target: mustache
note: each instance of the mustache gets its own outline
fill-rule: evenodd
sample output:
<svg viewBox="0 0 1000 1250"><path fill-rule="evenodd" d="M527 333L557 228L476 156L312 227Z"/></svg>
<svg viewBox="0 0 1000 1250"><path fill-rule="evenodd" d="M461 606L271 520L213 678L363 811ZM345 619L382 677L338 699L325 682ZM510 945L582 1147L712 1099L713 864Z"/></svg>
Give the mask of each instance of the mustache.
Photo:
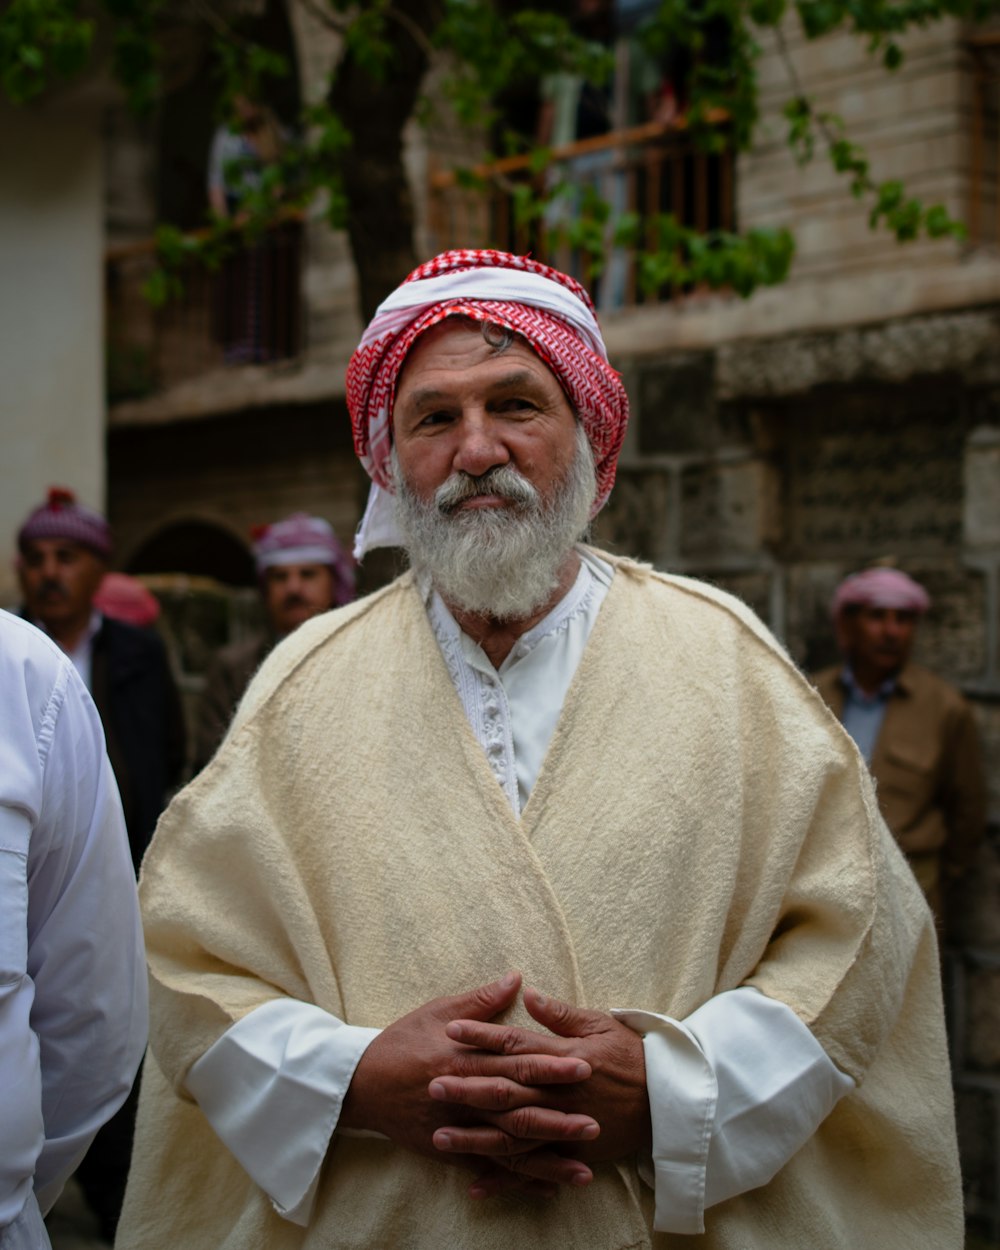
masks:
<svg viewBox="0 0 1000 1250"><path fill-rule="evenodd" d="M46 598L54 596L66 597L66 588L61 582L55 579L45 579L38 585L36 593L39 597Z"/></svg>
<svg viewBox="0 0 1000 1250"><path fill-rule="evenodd" d="M434 504L441 513L449 513L466 500L485 495L495 495L523 507L537 506L539 498L538 490L511 465L498 466L479 476L469 474L460 470L450 476L435 492Z"/></svg>

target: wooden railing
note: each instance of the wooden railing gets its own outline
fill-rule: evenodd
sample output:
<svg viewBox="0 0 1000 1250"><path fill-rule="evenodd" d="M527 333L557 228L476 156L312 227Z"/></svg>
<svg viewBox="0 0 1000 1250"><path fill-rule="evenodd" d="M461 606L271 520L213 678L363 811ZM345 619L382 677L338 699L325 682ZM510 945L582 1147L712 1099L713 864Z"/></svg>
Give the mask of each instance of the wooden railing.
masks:
<svg viewBox="0 0 1000 1250"><path fill-rule="evenodd" d="M170 272L175 292L162 306L152 303L143 289L159 265L155 240L143 240L107 249L105 260L106 368L109 403L141 398L218 369L286 360L300 354L304 343L301 285L303 258L303 226L299 219L289 218L267 230L258 242L235 249L213 269L196 260Z"/></svg>
<svg viewBox="0 0 1000 1250"><path fill-rule="evenodd" d="M1000 31L980 33L969 40L973 66L973 99L969 215L968 219L970 238L973 243L1000 245Z"/></svg>
<svg viewBox="0 0 1000 1250"><path fill-rule="evenodd" d="M636 251L656 246L657 219L663 214L672 213L680 224L704 231L735 228L734 155L730 150L709 154L694 145L683 118L668 124L651 123L552 149L550 165L538 173L530 157L511 157L475 167L464 176L451 170L431 172L429 226L433 251L457 247L494 247L535 256L579 277L593 291L598 307L605 309L657 301L671 292L643 291L637 272ZM567 239L569 221L588 212L588 198L598 199L609 207L608 222L595 228L604 235L605 251L602 273L597 277L588 249ZM518 211L525 189L541 194L560 184L566 184L542 215ZM635 246L613 246L615 223L627 217L638 222ZM721 112L711 120L724 136L728 118Z"/></svg>

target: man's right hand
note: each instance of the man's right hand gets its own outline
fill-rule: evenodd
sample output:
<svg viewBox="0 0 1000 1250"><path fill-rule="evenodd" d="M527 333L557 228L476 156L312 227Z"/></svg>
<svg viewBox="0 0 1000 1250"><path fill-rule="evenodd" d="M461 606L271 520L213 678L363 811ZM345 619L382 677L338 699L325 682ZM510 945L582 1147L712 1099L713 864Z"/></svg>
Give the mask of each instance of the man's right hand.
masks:
<svg viewBox="0 0 1000 1250"><path fill-rule="evenodd" d="M581 1059L543 1054L503 1055L457 1043L447 1036L446 1025L457 1019L490 1021L514 1002L521 984L520 974L510 973L501 980L462 994L432 1000L387 1027L368 1045L356 1069L343 1104L339 1127L379 1132L397 1144L438 1160L482 1171L483 1159L439 1151L431 1141L436 1130L454 1124L493 1125L509 1138L509 1154L524 1153L555 1144L574 1144L593 1140L601 1130L590 1116L564 1113L541 1105L521 1105L536 1087L577 1083L590 1077L591 1066ZM510 1110L476 1111L429 1096L430 1082L441 1076L484 1077L495 1079L500 1103L509 1099ZM556 1184L587 1185L593 1174L583 1162L549 1151L540 1152L543 1176L532 1169L543 1193Z"/></svg>

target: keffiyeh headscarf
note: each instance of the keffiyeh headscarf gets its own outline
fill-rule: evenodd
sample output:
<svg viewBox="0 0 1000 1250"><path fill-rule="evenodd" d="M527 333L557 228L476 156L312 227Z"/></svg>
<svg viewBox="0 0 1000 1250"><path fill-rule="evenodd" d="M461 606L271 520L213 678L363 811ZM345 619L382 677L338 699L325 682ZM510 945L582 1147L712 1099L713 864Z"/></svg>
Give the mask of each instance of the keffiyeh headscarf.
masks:
<svg viewBox="0 0 1000 1250"><path fill-rule="evenodd" d="M921 585L900 570L884 567L874 567L849 576L837 587L831 606L831 613L835 621L846 608L853 606L912 612L920 615L930 608L930 597Z"/></svg>
<svg viewBox="0 0 1000 1250"><path fill-rule="evenodd" d="M263 577L269 568L294 564L316 563L330 567L334 576L334 605L341 606L354 598L355 582L354 563L337 538L332 526L323 518L298 512L271 524L259 526L252 531L254 556L258 577Z"/></svg>
<svg viewBox="0 0 1000 1250"><path fill-rule="evenodd" d="M589 295L575 279L533 259L497 251L461 249L443 253L417 268L378 308L350 362L347 373L347 399L356 451L374 484L354 548L357 559L374 547L398 543L389 473L393 409L397 379L417 336L448 317L463 317L499 325L523 337L559 381L588 438L594 458L598 492L590 515L596 515L610 494L628 417L628 401L620 377L611 367Z"/></svg>

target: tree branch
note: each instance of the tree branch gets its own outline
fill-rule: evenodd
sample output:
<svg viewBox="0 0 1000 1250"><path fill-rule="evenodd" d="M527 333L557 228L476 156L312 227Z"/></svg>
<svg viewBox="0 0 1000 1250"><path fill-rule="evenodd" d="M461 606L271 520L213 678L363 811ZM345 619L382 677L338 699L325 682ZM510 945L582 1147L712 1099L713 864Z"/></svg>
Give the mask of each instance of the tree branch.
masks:
<svg viewBox="0 0 1000 1250"><path fill-rule="evenodd" d="M348 27L346 22L338 22L330 10L326 8L317 0L296 0L313 18L328 29L341 36L346 35Z"/></svg>
<svg viewBox="0 0 1000 1250"><path fill-rule="evenodd" d="M390 5L385 10L386 14L398 22L411 36L430 61L434 57L435 49L427 35L411 17L394 6Z"/></svg>

